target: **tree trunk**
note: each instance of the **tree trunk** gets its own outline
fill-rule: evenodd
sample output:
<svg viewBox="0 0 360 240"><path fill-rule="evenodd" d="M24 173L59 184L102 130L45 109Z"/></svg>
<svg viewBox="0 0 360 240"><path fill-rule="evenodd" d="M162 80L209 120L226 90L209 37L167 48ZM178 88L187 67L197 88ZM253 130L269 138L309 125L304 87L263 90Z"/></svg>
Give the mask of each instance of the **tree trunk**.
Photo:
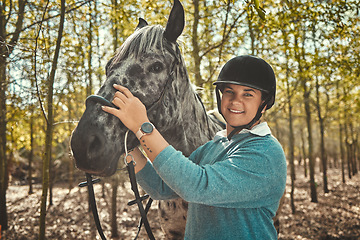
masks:
<svg viewBox="0 0 360 240"><path fill-rule="evenodd" d="M0 100L0 148L0 217L0 225L2 226L2 230L8 230L8 222L6 204L6 192L8 185L8 166L6 154L6 131L7 127L6 112L6 93L8 85L7 75L6 70L8 58L13 51L18 41L22 28L26 2L25 0L18 0L18 12L16 13L10 12L13 8L10 6L8 6L9 2L4 0L0 6ZM17 14L17 20L15 26L15 30L12 34L8 34L5 27L10 18L8 17L13 14ZM7 36L12 36L11 41L8 41Z"/></svg>
<svg viewBox="0 0 360 240"><path fill-rule="evenodd" d="M343 128L342 124L339 124L339 144L340 152L341 164L342 178L342 182L344 183L346 182L345 177L345 154L343 144Z"/></svg>
<svg viewBox="0 0 360 240"><path fill-rule="evenodd" d="M69 173L68 185L69 191L73 188L74 178L74 163L70 157L69 162L69 167L68 165ZM72 99L68 96L67 99L68 115L68 119L71 120L72 118L72 102L71 104ZM69 137L71 135L73 128L71 121L68 124ZM70 78L71 78L70 74L68 72L68 77L70 83Z"/></svg>
<svg viewBox="0 0 360 240"><path fill-rule="evenodd" d="M49 168L49 187L48 185L49 191L49 206L52 206L53 204L53 188L54 177L55 172L54 174L53 163L52 165L53 160L51 154L52 151L50 150ZM53 128L51 133L52 135L53 130ZM51 149L52 145L52 143L50 146ZM52 141L52 136L51 138L51 143Z"/></svg>
<svg viewBox="0 0 360 240"><path fill-rule="evenodd" d="M310 179L311 199L311 202L315 202L316 203L318 202L317 198L317 194L315 180L315 160L313 154L312 132L311 114L310 103L309 104L310 99L309 95L310 93L307 89L305 80L303 86L304 92L305 110L306 116L306 120L308 132L309 155L309 159Z"/></svg>
<svg viewBox="0 0 360 240"><path fill-rule="evenodd" d="M307 178L307 156L305 146L305 139L303 130L302 128L300 129L301 133L301 149L300 151L302 152L304 163L304 177Z"/></svg>
<svg viewBox="0 0 360 240"><path fill-rule="evenodd" d="M110 218L111 224L111 237L114 238L118 238L119 236L118 230L117 225L118 227L117 218L117 195L119 182L119 178L116 174L115 176L111 178L111 187L112 191L111 200L111 220ZM119 32L117 19L114 16L113 23L113 37L112 35L113 41L113 45L114 51L116 51L118 47L118 36ZM113 7L113 11L116 12L118 8L118 0L112 0Z"/></svg>
<svg viewBox="0 0 360 240"><path fill-rule="evenodd" d="M352 156L351 160L352 164L352 174L353 176L358 172L357 167L357 159L356 161L357 155L357 136L354 132L354 128L352 122L350 122L349 125L350 129L351 141L352 142L351 146Z"/></svg>
<svg viewBox="0 0 360 240"><path fill-rule="evenodd" d="M354 175L358 173L358 159L359 161L358 155L358 151L359 147L357 138L355 139L354 140L354 168L355 172L354 170Z"/></svg>
<svg viewBox="0 0 360 240"><path fill-rule="evenodd" d="M320 99L320 94L319 90L320 86L318 76L315 76L316 80L316 105L319 123L320 129L320 146L321 158L323 177L323 187L324 193L329 193L327 175L327 158L325 150L325 146L324 133L325 129L324 124L324 119L321 112Z"/></svg>
<svg viewBox="0 0 360 240"><path fill-rule="evenodd" d="M356 152L355 157L355 163L357 167L357 165L358 163L360 167L359 151L359 144L357 139L357 135L356 137L356 143L355 148ZM356 173L358 173L358 169L356 167ZM356 162L357 160L357 164Z"/></svg>
<svg viewBox="0 0 360 240"><path fill-rule="evenodd" d="M6 59L1 53L0 56L0 97L1 101L0 106L0 161L0 216L1 214L0 221L0 225L2 226L2 230L7 230L8 228L7 210L6 203L6 192L8 183L7 178L8 174L7 169L6 144L6 100L5 96L7 85L6 80L7 82L6 75Z"/></svg>
<svg viewBox="0 0 360 240"><path fill-rule="evenodd" d="M65 0L61 0L61 14L58 34L55 51L48 83L47 110L48 108L47 121L46 131L45 148L45 153L43 163L43 184L41 200L39 230L39 240L45 240L45 228L46 210L46 206L47 196L49 185L49 168L51 156L51 152L53 133L53 123L54 119L53 112L53 91L55 76L59 54L60 53L61 41L63 32L65 17Z"/></svg>
<svg viewBox="0 0 360 240"><path fill-rule="evenodd" d="M32 176L32 169L34 146L34 128L33 124L34 120L33 111L33 106L31 106L30 126L30 147L29 164L28 175L29 189L28 193L29 195L33 193Z"/></svg>
<svg viewBox="0 0 360 240"><path fill-rule="evenodd" d="M352 177L352 162L351 160L352 156L351 147L351 143L347 141L346 142L347 158L347 164L348 176L350 180Z"/></svg>
<svg viewBox="0 0 360 240"><path fill-rule="evenodd" d="M203 86L203 82L200 69L201 61L200 55L200 51L198 35L198 29L200 17L199 14L199 0L193 0L194 11L193 14L192 36L192 45L193 49L192 53L193 63L193 71L195 78L195 85L201 88ZM198 96L202 97L202 95L200 91Z"/></svg>
<svg viewBox="0 0 360 240"><path fill-rule="evenodd" d="M251 42L251 55L255 55L255 39L252 23L252 19L251 19L252 17L250 13L248 11L247 18L248 25L250 40L251 38L250 44Z"/></svg>
<svg viewBox="0 0 360 240"><path fill-rule="evenodd" d="M347 166L349 180L350 179L352 178L352 158L352 153L351 148L352 142L351 137L350 137L348 132L348 128L346 124L344 124L345 143L346 149ZM344 111L344 119L348 119L347 111Z"/></svg>
<svg viewBox="0 0 360 240"><path fill-rule="evenodd" d="M88 75L87 88L87 96L91 95L93 90L92 71L92 51L93 29L93 22L92 24L93 19L92 12L92 7L91 9L92 4L90 2L89 7L89 26L87 30L88 45L89 47L87 53L88 67L87 71Z"/></svg>
<svg viewBox="0 0 360 240"><path fill-rule="evenodd" d="M315 160L313 154L313 147L312 130L311 113L310 100L311 102L310 95L310 90L307 84L308 84L307 77L305 76L302 64L302 59L305 60L305 56L304 42L302 43L301 54L298 52L298 40L295 36L295 54L299 67L300 80L303 90L304 105L306 117L306 123L308 135L308 155L309 159L310 179L311 201L316 203L318 202L317 198L317 194L315 180ZM305 41L305 35L302 40Z"/></svg>
<svg viewBox="0 0 360 240"><path fill-rule="evenodd" d="M346 182L345 177L345 162L344 164L345 158L345 154L343 142L343 134L344 130L341 117L341 113L342 112L338 111L338 116L339 134L339 142L340 160L342 176L342 182L344 183ZM339 85L339 81L337 81L336 84L336 96L339 101L338 105L340 106L339 109L342 109L341 106L340 90Z"/></svg>
<svg viewBox="0 0 360 240"><path fill-rule="evenodd" d="M296 176L295 174L294 153L295 149L294 136L293 124L292 105L291 98L292 100L292 92L290 86L289 78L290 72L287 53L288 39L288 37L286 31L283 31L282 34L284 41L285 50L284 51L286 58L286 77L285 75L286 83L286 93L288 109L289 127L289 160L290 164L291 180L291 193L290 191L291 205L293 215L296 211L294 197L294 193Z"/></svg>

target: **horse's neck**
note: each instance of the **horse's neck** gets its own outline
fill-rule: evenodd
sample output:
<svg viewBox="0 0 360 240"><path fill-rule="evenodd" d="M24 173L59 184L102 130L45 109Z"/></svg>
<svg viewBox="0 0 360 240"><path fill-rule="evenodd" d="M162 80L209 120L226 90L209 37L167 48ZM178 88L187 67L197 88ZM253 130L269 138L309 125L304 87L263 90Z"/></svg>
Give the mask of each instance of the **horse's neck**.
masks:
<svg viewBox="0 0 360 240"><path fill-rule="evenodd" d="M164 133L166 139L174 148L183 152L185 156L189 156L195 149L212 139L217 131L218 131L222 128L218 123L208 116L200 100L189 84L188 89L184 90L176 111L180 111L179 117L176 119L172 128Z"/></svg>

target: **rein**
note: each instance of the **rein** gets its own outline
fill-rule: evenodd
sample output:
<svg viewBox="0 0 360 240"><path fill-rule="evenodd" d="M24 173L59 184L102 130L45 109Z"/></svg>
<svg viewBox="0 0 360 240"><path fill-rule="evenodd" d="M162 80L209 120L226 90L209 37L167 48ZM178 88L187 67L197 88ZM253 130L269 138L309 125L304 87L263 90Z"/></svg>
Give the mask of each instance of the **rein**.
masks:
<svg viewBox="0 0 360 240"><path fill-rule="evenodd" d="M129 201L128 206L132 205L137 204L141 217L138 226L138 230L134 240L138 238L142 225L144 224L149 239L156 240L153 234L149 223L147 218L147 214L150 208L153 201L146 193L144 196L140 196L137 184L134 167L136 163L133 158L133 157L127 150L127 138L129 130L127 130L124 141L125 143L125 154L124 161L126 165L128 172L132 190L135 196L135 200ZM100 182L100 179L92 179L91 174L85 173L87 181L79 184L79 187L83 187L87 186L88 189L89 201L93 215L96 227L100 236L102 240L106 240L103 230L101 226L96 204L95 196L93 186L94 183ZM145 210L142 201L146 200L148 197L149 199L146 205ZM126 160L129 155L131 157L131 161L129 162Z"/></svg>
<svg viewBox="0 0 360 240"><path fill-rule="evenodd" d="M145 228L148 235L151 240L155 239L152 233L152 231L147 218L147 213L149 210L151 206L153 200L150 198L147 204L145 210L142 203L142 201L147 199L150 196L146 194L144 196L140 197L140 196L137 185L135 171L134 172L134 167L136 164L132 155L128 152L127 147L127 138L129 131L128 129L125 135L124 144L125 150L126 156L125 154L124 161L125 163L128 171L131 184L131 188L134 193L135 197L135 200L128 202L129 207L130 206L136 203L138 206L140 212L141 218L139 223L137 235L136 235L135 239L137 239L141 229L142 223L144 223ZM128 162L127 161L127 157L130 156L132 161Z"/></svg>

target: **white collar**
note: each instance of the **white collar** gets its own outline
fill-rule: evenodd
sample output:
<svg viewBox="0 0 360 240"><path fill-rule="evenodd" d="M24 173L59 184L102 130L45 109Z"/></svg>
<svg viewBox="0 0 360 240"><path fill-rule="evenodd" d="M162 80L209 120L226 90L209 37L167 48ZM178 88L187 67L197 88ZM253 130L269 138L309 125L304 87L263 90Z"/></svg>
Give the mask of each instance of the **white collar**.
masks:
<svg viewBox="0 0 360 240"><path fill-rule="evenodd" d="M243 129L237 134L251 133L255 135L261 136L265 136L272 133L266 121L256 125L251 129ZM226 129L225 129L216 133L216 136L221 137L227 137L227 133Z"/></svg>

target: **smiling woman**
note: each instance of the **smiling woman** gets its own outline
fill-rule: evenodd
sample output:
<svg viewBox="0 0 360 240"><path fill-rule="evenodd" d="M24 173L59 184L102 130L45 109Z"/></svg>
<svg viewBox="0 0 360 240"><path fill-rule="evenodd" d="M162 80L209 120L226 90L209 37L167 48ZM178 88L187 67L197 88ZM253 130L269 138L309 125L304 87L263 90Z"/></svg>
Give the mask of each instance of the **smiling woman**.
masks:
<svg viewBox="0 0 360 240"><path fill-rule="evenodd" d="M217 80L214 84L216 87L216 91L218 110L222 115L222 103L221 94L226 86L230 85L229 84L248 87L248 90L257 90L261 91L261 104L256 109L256 113L250 122L245 123L247 124L235 125L231 125L232 131L228 133L229 140L236 133L243 129L250 129L261 117L264 110L270 109L273 105L275 101L276 87L276 80L274 72L271 66L265 60L254 56L244 55L242 56L234 57L225 64L220 73Z"/></svg>
<svg viewBox="0 0 360 240"><path fill-rule="evenodd" d="M262 95L261 91L256 89L244 86L233 84L225 84L222 97L221 106L221 111L228 124L227 127L227 133L228 135L234 130L235 126L240 126L245 125L248 123L256 116L257 110L260 106L262 102ZM259 120L250 127L251 128L256 124L258 124ZM266 111L264 106L264 108L262 112Z"/></svg>

